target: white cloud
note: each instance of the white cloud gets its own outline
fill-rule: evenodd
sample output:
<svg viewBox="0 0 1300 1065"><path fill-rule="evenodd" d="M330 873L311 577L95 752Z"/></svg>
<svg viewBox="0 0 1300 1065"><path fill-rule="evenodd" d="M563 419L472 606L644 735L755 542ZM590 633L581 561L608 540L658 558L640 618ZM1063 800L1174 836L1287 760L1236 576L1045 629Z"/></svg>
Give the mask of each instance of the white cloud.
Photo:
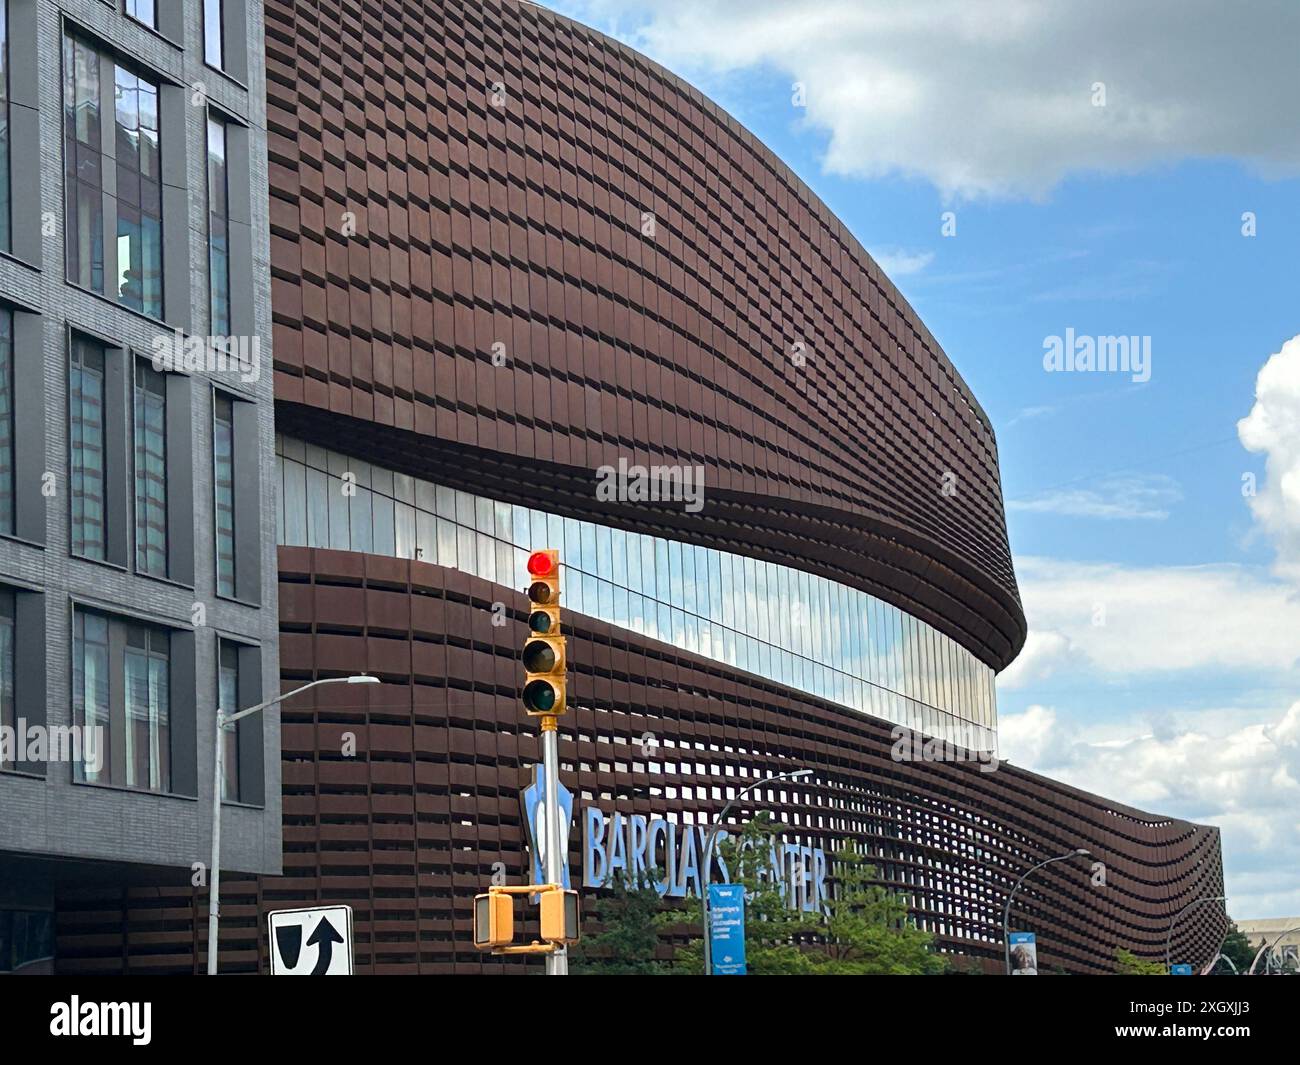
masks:
<svg viewBox="0 0 1300 1065"><path fill-rule="evenodd" d="M1300 886L1293 871L1300 867L1300 703L1274 713L1270 721L1235 727L1222 724L1231 717L1217 713L1199 714L1182 727L1151 730L1139 725L1113 723L1086 734L1076 723L1060 718L1052 708L1035 705L1000 720L1000 754L1004 759L1142 809L1218 826L1222 830L1230 909L1237 918L1300 913Z"/></svg>
<svg viewBox="0 0 1300 1065"><path fill-rule="evenodd" d="M1017 574L1030 631L1036 641L1028 664L1019 672L1014 664L998 681L1007 688L1046 678L1067 665L1092 669L1101 678L1213 668L1252 673L1291 670L1300 658L1300 598L1292 589L1252 567L1226 565L1146 567L1107 563L1069 562L1029 556L1017 559Z"/></svg>
<svg viewBox="0 0 1300 1065"><path fill-rule="evenodd" d="M934 259L934 253L926 251L922 252L899 249L879 249L871 251L871 255L882 270L891 278L917 274L926 268Z"/></svg>
<svg viewBox="0 0 1300 1065"><path fill-rule="evenodd" d="M1182 493L1177 483L1169 476L1154 474L1106 478L1090 488L1084 487L1053 489L1028 498L1007 500L1007 510L1113 520L1164 520L1170 515L1167 507L1182 500Z"/></svg>
<svg viewBox="0 0 1300 1065"><path fill-rule="evenodd" d="M829 135L825 164L832 173L873 178L893 174L923 177L952 197L1042 196L1068 174L1092 172L1126 172L1190 157L1242 159L1271 174L1300 171L1300 136L1294 123L1277 122L1276 116L1300 113L1300 81L1294 77L1295 42L1300 36L1300 5L1288 3L1224 4L1219 0L1077 0L1047 4L1032 0L929 0L746 0L573 0L560 7L591 23L616 32L630 20L638 28L624 38L683 75L767 67L806 87L807 107L793 112ZM1105 84L1106 106L1092 106L1093 84Z"/></svg>
<svg viewBox="0 0 1300 1065"><path fill-rule="evenodd" d="M1283 576L1300 584L1300 335L1289 340L1267 360L1257 376L1254 406L1248 415L1237 423L1238 433L1243 447L1266 456L1266 483L1249 501L1253 515L1259 525L1276 542L1278 571Z"/></svg>

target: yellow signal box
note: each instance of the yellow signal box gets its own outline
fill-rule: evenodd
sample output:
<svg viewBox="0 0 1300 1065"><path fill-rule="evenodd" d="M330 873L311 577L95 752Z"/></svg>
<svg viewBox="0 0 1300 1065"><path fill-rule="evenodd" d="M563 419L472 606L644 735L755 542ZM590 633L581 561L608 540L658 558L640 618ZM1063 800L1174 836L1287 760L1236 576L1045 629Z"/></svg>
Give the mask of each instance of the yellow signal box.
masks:
<svg viewBox="0 0 1300 1065"><path fill-rule="evenodd" d="M474 944L477 949L487 950L507 946L512 943L514 936L513 898L510 894L495 892L476 895L474 901Z"/></svg>
<svg viewBox="0 0 1300 1065"><path fill-rule="evenodd" d="M527 592L530 604L528 623L529 633L521 655L526 675L521 699L529 716L550 717L565 713L567 703L566 644L560 626L560 565L557 550L534 551L529 557L527 567L530 582Z"/></svg>
<svg viewBox="0 0 1300 1065"><path fill-rule="evenodd" d="M540 895L540 938L546 942L570 944L578 942L580 937L580 909L578 891L558 889L546 892Z"/></svg>

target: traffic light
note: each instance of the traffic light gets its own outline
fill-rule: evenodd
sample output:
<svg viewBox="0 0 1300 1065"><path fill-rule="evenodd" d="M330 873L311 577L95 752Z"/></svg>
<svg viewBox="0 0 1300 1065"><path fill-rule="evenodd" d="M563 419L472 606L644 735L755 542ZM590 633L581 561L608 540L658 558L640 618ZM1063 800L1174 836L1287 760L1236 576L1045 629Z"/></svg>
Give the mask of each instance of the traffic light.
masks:
<svg viewBox="0 0 1300 1065"><path fill-rule="evenodd" d="M566 668L565 641L560 628L560 566L557 550L543 550L531 553L527 562L529 581L527 592L530 605L527 636L522 655L525 677L522 699L527 713L531 716L561 715L566 710Z"/></svg>
<svg viewBox="0 0 1300 1065"><path fill-rule="evenodd" d="M551 890L540 894L540 938L545 941L555 943L575 943L579 940L580 917L579 898L577 890Z"/></svg>
<svg viewBox="0 0 1300 1065"><path fill-rule="evenodd" d="M473 917L474 946L486 950L510 945L513 939L514 931L513 897L508 894L493 892L475 895Z"/></svg>

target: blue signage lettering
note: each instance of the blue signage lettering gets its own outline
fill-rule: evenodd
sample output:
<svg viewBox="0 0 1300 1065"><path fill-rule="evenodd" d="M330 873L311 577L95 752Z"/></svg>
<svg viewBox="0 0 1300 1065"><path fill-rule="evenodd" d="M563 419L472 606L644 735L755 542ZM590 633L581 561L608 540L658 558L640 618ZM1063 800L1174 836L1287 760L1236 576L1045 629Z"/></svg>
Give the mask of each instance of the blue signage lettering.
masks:
<svg viewBox="0 0 1300 1065"><path fill-rule="evenodd" d="M726 883L731 873L719 849L732 835L719 829L707 869L702 869L709 827L701 825L680 825L664 818L637 814L607 813L592 805L583 809L583 889L606 889L617 876L624 875L635 881L651 870L658 870L662 878L653 885L661 897L676 898L700 894L702 884L720 877ZM772 840L760 876L772 883L790 908L812 913L824 912L827 898L828 862L823 848Z"/></svg>

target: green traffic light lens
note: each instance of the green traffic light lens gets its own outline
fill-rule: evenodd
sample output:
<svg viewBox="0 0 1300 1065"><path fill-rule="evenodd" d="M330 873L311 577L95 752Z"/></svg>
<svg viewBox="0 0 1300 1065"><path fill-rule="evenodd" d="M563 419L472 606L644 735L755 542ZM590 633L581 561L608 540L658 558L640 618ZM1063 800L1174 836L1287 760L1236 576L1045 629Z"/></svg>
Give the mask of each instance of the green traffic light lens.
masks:
<svg viewBox="0 0 1300 1065"><path fill-rule="evenodd" d="M541 634L549 633L552 624L550 615L543 611L535 611L530 616L528 620L529 627L532 631Z"/></svg>
<svg viewBox="0 0 1300 1065"><path fill-rule="evenodd" d="M550 644L540 640L528 641L524 648L522 658L523 664L527 672L534 673L550 673L556 668L557 656Z"/></svg>
<svg viewBox="0 0 1300 1065"><path fill-rule="evenodd" d="M556 703L556 691L553 685L543 680L536 680L526 685L523 692L523 701L527 709L539 712L547 712L553 709Z"/></svg>

